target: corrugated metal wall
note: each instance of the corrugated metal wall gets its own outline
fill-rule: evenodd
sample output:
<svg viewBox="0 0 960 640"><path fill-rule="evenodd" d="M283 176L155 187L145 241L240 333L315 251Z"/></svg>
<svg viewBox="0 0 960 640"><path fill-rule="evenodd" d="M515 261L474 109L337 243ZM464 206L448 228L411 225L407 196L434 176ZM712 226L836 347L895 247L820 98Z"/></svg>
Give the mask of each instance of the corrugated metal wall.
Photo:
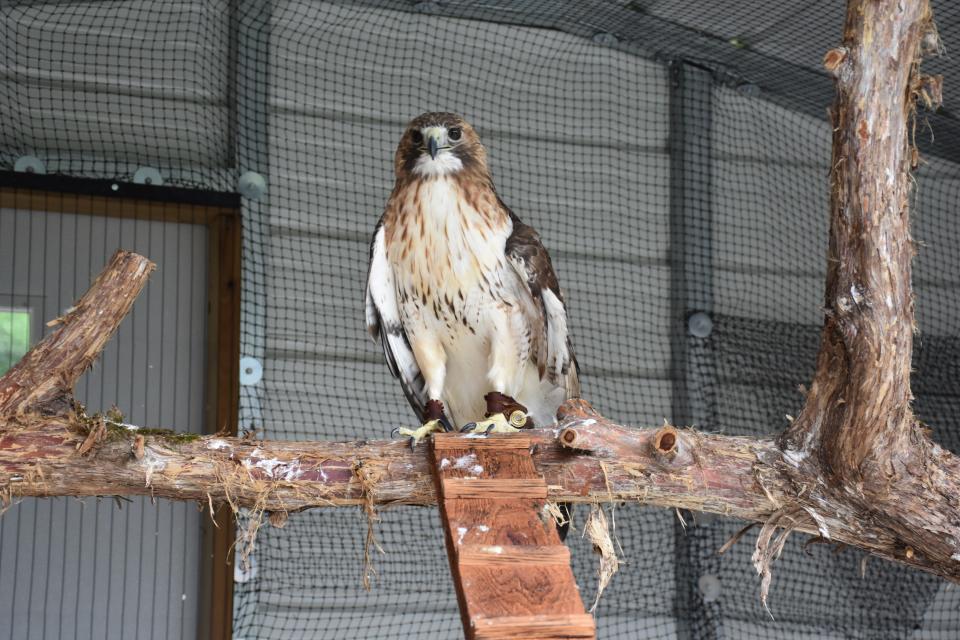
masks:
<svg viewBox="0 0 960 640"><path fill-rule="evenodd" d="M0 157L10 163L20 154L36 154L44 159L48 172L130 179L139 166L162 168L165 179L233 187L226 168L233 163L228 92L231 79L228 0L153 2L145 0L73 3L65 2L9 3L0 20L0 94L9 96L0 131ZM118 100L128 105L118 110Z"/></svg>

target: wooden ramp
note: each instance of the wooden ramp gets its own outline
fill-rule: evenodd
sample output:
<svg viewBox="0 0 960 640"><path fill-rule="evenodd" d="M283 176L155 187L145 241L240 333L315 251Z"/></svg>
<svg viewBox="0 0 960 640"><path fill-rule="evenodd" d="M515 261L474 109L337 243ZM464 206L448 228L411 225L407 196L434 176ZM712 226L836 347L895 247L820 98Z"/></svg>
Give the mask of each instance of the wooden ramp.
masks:
<svg viewBox="0 0 960 640"><path fill-rule="evenodd" d="M547 494L546 483L537 472L530 455L530 438L520 434L479 436L446 433L433 435L432 444L434 476L437 484L448 554L467 640L547 640L595 638L594 620L585 610L571 571L569 549L560 541L552 519L545 523L541 516Z"/></svg>

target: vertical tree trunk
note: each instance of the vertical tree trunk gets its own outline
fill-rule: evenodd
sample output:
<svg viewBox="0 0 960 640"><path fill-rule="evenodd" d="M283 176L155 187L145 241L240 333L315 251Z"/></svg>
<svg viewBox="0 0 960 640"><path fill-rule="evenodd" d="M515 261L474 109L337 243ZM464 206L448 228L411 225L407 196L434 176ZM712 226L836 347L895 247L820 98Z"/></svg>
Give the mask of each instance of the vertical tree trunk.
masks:
<svg viewBox="0 0 960 640"><path fill-rule="evenodd" d="M780 439L783 472L794 479L797 505L818 523L822 537L831 537L828 520L853 522L854 529L864 533L867 521L879 525L895 556L911 562L921 552L926 563L944 568L960 562L960 538L957 494L951 486L960 470L957 459L932 443L911 410L910 381L914 319L910 269L914 248L909 232L910 171L918 164L912 136L918 98L931 107L938 101L940 80L919 75L920 56L939 48L928 0L849 0L842 46L826 54L823 64L835 77L837 94L833 108L833 159L831 175L831 215L824 322L815 378L801 414Z"/></svg>
<svg viewBox="0 0 960 640"><path fill-rule="evenodd" d="M928 0L853 0L849 1L842 47L829 51L823 63L836 79L837 93L832 113L834 135L831 180L831 216L825 299L825 319L815 377L802 413L780 440L785 449L801 455L815 454L834 483L866 484L866 491L884 491L889 478L913 456L919 429L912 412L910 380L914 310L911 288L911 261L915 251L909 232L910 171L916 161L910 137L922 41L934 30Z"/></svg>

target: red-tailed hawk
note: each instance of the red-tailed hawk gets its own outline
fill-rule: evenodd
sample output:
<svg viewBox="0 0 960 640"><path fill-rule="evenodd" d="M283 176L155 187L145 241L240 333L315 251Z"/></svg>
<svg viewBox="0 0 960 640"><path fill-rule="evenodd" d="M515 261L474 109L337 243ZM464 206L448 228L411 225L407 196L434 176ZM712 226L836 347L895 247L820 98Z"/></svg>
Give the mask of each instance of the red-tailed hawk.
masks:
<svg viewBox="0 0 960 640"><path fill-rule="evenodd" d="M486 151L471 125L452 113L426 113L411 121L395 154L396 183L373 235L366 296L366 325L374 340L380 340L389 366L423 425L417 429L399 429L399 434L411 437L411 446L433 431L461 427L481 432L514 431L521 427L554 425L557 408L565 399L579 395L578 372L570 341L564 301L551 261L535 230L521 222L499 198L486 162Z"/></svg>

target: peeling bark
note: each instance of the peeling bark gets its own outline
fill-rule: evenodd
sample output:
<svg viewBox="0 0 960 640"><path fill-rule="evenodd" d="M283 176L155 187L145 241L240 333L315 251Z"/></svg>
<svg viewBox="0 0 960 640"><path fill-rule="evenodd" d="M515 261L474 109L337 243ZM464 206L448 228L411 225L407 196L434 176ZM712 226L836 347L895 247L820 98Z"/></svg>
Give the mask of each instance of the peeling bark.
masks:
<svg viewBox="0 0 960 640"><path fill-rule="evenodd" d="M247 508L258 512L287 513L315 507L414 505L434 506L436 499L426 447L411 451L405 442L391 441L261 441L251 438L141 433L112 423L108 418L68 417L38 417L36 422L11 429L0 426L0 488L9 498L27 496L145 495ZM714 513L734 518L785 526L865 550L960 582L960 561L934 562L930 548L908 542L889 522L846 496L833 493L818 475L811 475L801 487L784 468L784 460L774 440L709 434L671 427L636 429L614 423L597 413L583 400L571 400L561 408L559 429L530 430L535 465L547 481L549 500L576 503L625 502ZM911 496L914 516L928 511L959 522L958 501L935 494ZM957 459L941 451L942 468L929 470L960 492ZM90 424L107 423L106 435L84 455L79 450L89 434ZM666 433L673 435L675 456L665 456L661 447ZM932 517L915 523L927 527Z"/></svg>
<svg viewBox="0 0 960 640"><path fill-rule="evenodd" d="M911 262L915 252L909 229L910 172L919 162L912 141L916 104L935 109L939 103L943 79L919 74L921 55L939 52L939 44L928 0L849 0L842 46L827 53L823 63L835 78L837 93L831 114L834 125L830 223L824 323L815 376L802 413L778 441L783 450L782 460L766 459L794 484L795 503L820 524L822 536L830 538L829 516L847 521L856 538L880 541L911 562L919 555L940 574L956 580L960 548L960 514L957 487L958 459L934 444L912 412L910 379L914 322L914 301L911 286ZM868 523L878 526L883 532L868 531Z"/></svg>
<svg viewBox="0 0 960 640"><path fill-rule="evenodd" d="M128 252L118 251L82 298L63 316L50 322L48 326L60 327L32 349L0 379L0 417L16 417L29 411L48 414L58 413L69 409L73 388L78 378L92 365L116 330L144 286L155 265L142 256Z"/></svg>
<svg viewBox="0 0 960 640"><path fill-rule="evenodd" d="M831 181L831 207L824 323L815 377L802 413L780 439L784 449L798 455L813 454L836 484L887 483L881 479L897 475L899 461L913 458L920 429L911 410L910 372L914 323L914 305L910 277L914 248L909 229L910 171L914 164L910 127L917 98L921 44L935 30L927 0L850 0L842 46L827 53L823 63L836 79L837 95L831 112L834 130Z"/></svg>
<svg viewBox="0 0 960 640"><path fill-rule="evenodd" d="M25 428L0 431L0 486L8 486L17 496L149 495L187 500L233 502L236 506L251 507L258 503L268 511L296 511L312 507L375 504L433 505L437 503L424 447L412 451L401 441L270 441L224 436L145 435L124 427L111 426L105 440L85 455L79 450L86 438L81 421L58 418L44 418ZM719 513L745 519L762 520L779 507L754 480L754 466L761 455L775 453L773 441L702 434L688 430L675 432L688 455L664 462L652 445L661 429L634 429L617 425L599 415L584 401L572 401L563 407L563 428L578 432L580 451L559 444L556 429L527 431L534 442L534 460L546 479L551 500L567 502L631 501ZM707 464L693 462L700 455Z"/></svg>

